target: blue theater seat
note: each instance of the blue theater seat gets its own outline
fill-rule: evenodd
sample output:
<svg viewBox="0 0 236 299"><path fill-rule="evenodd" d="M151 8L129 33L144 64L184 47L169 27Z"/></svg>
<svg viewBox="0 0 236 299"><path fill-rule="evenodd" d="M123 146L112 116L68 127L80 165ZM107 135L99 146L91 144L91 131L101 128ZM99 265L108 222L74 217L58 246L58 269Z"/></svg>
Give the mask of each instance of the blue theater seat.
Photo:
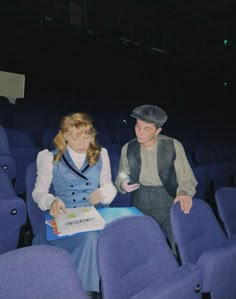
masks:
<svg viewBox="0 0 236 299"><path fill-rule="evenodd" d="M201 275L198 267L190 264L179 266L175 257L170 249L163 232L157 222L148 216L124 216L106 225L99 235L97 247L97 253L98 269L101 280L102 299L187 299L202 298L201 289Z"/></svg>
<svg viewBox="0 0 236 299"><path fill-rule="evenodd" d="M25 225L26 221L26 217L27 213L25 204L23 200L15 194L15 191L11 182L8 176L4 171L0 169L0 217L1 221L0 230L0 254L4 253L17 248L21 232L21 228Z"/></svg>
<svg viewBox="0 0 236 299"><path fill-rule="evenodd" d="M198 265L200 267L203 277L202 291L206 294L210 294L211 299L220 299L224 298L231 299L235 299L236 289L235 280L236 282L236 239L228 239L216 218L211 208L205 200L195 198L189 214L184 214L180 207L179 202L173 205L171 211L171 220L172 228L179 254L182 264L191 263Z"/></svg>
<svg viewBox="0 0 236 299"><path fill-rule="evenodd" d="M1 255L0 256L0 274L1 278L0 283L0 287L1 291L0 296L1 299L5 298L12 299L16 298L21 299L30 299L35 298L39 299L52 298L65 299L63 298L78 299L86 299L87 297L80 278L73 261L71 255L64 250L58 247L43 245L36 245L13 250Z"/></svg>
<svg viewBox="0 0 236 299"><path fill-rule="evenodd" d="M35 159L38 153L41 149L40 147L36 146L32 137L29 133L29 132L18 129L8 129L10 128L6 129L6 130L8 137L10 149L12 153L12 155L15 159L16 163L16 171L15 190L18 195L20 195L24 196L25 190L25 174L26 168L29 163Z"/></svg>
<svg viewBox="0 0 236 299"><path fill-rule="evenodd" d="M236 187L223 187L219 189L218 189L215 194L216 206L217 206L218 214L221 220L226 233L228 237L236 236Z"/></svg>
<svg viewBox="0 0 236 299"><path fill-rule="evenodd" d="M15 158L14 158L10 149L8 137L6 130L3 126L0 125L0 169L4 170L12 181L13 180L16 178L16 163Z"/></svg>
<svg viewBox="0 0 236 299"><path fill-rule="evenodd" d="M26 193L26 204L29 220L31 227L32 232L34 236L37 234L39 227L40 223L44 220L44 212L39 208L35 202L32 197L32 193L35 185L37 169L36 168L36 161L34 160L28 164L25 175Z"/></svg>

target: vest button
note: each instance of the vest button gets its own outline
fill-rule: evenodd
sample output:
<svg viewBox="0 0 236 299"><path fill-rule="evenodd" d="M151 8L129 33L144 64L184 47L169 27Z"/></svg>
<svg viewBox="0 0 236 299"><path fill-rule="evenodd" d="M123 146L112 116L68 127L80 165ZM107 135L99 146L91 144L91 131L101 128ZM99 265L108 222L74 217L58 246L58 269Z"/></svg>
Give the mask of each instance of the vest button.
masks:
<svg viewBox="0 0 236 299"><path fill-rule="evenodd" d="M84 198L83 196L83 200L86 200L85 196Z"/></svg>
<svg viewBox="0 0 236 299"><path fill-rule="evenodd" d="M86 184L87 185L89 185L88 181Z"/></svg>
<svg viewBox="0 0 236 299"><path fill-rule="evenodd" d="M76 192L72 192L72 195L76 194L74 193Z"/></svg>
<svg viewBox="0 0 236 299"><path fill-rule="evenodd" d="M75 200L77 199L73 199L73 202L77 201Z"/></svg>
<svg viewBox="0 0 236 299"><path fill-rule="evenodd" d="M73 188L75 186L72 185L69 187Z"/></svg>

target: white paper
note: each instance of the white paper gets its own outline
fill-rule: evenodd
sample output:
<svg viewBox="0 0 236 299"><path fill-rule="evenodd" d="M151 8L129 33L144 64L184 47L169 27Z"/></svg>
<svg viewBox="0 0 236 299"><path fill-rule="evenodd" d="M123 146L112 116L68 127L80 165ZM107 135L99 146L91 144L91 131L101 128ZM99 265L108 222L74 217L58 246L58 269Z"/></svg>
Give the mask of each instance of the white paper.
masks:
<svg viewBox="0 0 236 299"><path fill-rule="evenodd" d="M94 206L89 206L87 207L82 207L66 209L66 214L62 212L55 218L56 226L57 224L58 233L60 236L65 235L69 235L80 232L92 231L99 230L104 228L106 222L96 209Z"/></svg>

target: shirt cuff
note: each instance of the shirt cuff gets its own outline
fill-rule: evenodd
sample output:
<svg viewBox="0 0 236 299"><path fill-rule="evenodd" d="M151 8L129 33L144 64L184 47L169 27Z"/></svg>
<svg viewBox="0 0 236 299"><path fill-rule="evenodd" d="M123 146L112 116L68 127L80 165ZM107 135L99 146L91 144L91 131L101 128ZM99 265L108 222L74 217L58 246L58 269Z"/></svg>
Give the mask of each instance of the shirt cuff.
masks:
<svg viewBox="0 0 236 299"><path fill-rule="evenodd" d="M115 186L111 183L112 184L107 184L99 188L102 194L102 198L101 202L102 204L106 204L107 205L111 203L115 197L117 193L117 190Z"/></svg>
<svg viewBox="0 0 236 299"><path fill-rule="evenodd" d="M37 195L36 192L33 196L35 201L40 209L44 211L49 210L53 201L55 200L55 196L51 194L47 194L45 196L45 194L43 195L38 193Z"/></svg>

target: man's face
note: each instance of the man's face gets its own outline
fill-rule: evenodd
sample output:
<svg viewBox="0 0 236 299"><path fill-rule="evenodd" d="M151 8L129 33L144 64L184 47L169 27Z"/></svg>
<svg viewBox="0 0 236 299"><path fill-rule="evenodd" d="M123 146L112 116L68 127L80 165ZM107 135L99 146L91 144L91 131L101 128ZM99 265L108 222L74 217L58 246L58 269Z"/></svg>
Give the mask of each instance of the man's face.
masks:
<svg viewBox="0 0 236 299"><path fill-rule="evenodd" d="M154 124L145 122L141 120L137 119L135 127L135 134L136 132L137 141L143 145L145 147L151 147L155 142L158 134L160 133L161 129L162 128L156 128L156 126Z"/></svg>

